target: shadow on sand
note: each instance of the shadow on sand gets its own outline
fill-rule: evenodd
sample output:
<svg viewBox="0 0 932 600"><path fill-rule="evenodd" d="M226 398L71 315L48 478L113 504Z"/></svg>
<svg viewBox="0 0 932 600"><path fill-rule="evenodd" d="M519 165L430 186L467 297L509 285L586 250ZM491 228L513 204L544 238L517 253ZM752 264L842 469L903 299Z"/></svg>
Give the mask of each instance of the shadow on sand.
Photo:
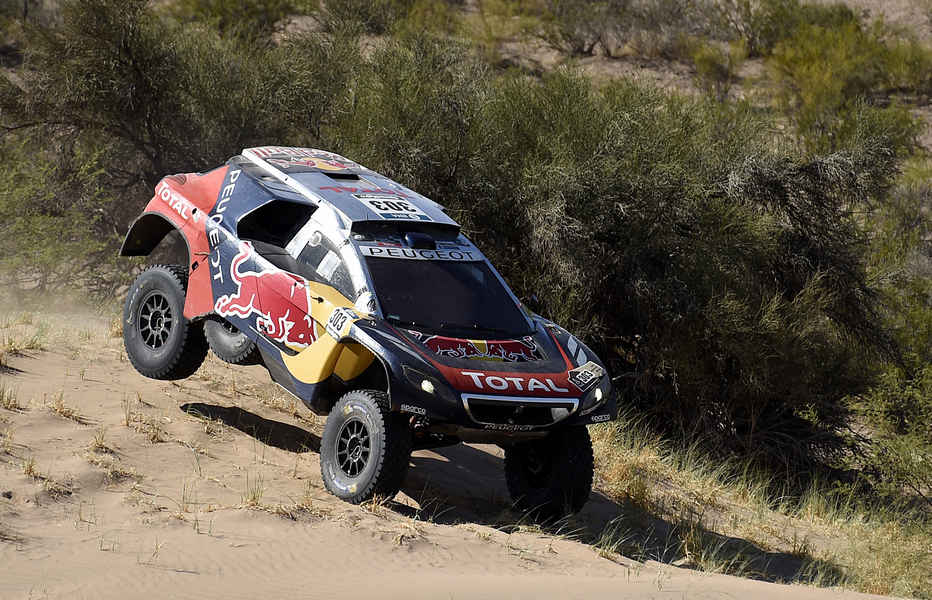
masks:
<svg viewBox="0 0 932 600"><path fill-rule="evenodd" d="M192 415L220 421L243 432L268 445L287 451L299 453L310 451L319 452L320 446L320 438L307 430L285 423L265 418L238 407L230 407L201 403L188 403L180 406L182 411Z"/></svg>
<svg viewBox="0 0 932 600"><path fill-rule="evenodd" d="M698 568L684 550L691 544L713 549L723 570L767 581L832 584L842 581L842 573L838 566L811 558L804 552L793 554L768 551L745 539L724 536L704 528L699 519L664 520L627 501L618 502L594 490L585 508L572 519L542 528L547 532L568 537L639 560L652 560L689 568ZM496 446L459 444L454 446L414 452L402 491L419 503L419 510L397 502L387 502L388 507L403 515L442 524L477 523L509 531L530 523L512 506L504 479L502 451ZM192 403L180 407L185 412L221 421L271 446L294 452L319 451L321 438L299 427L264 418L241 408Z"/></svg>

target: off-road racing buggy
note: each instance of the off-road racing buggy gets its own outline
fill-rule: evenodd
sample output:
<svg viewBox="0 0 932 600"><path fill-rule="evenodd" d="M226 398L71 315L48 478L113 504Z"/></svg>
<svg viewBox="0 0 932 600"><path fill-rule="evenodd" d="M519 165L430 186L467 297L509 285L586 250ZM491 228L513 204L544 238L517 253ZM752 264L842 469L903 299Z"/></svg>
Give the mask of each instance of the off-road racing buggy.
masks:
<svg viewBox="0 0 932 600"><path fill-rule="evenodd" d="M586 425L612 420L617 412L610 380L597 356L563 328L523 307L499 274L437 203L337 154L306 148L260 147L247 149L212 172L165 176L142 215L132 224L120 252L125 256L148 255L172 229L187 242L188 265L151 266L140 274L128 292L123 313L124 342L129 360L142 375L160 380L190 377L204 360L208 347L227 363L264 365L273 380L319 415L328 414L320 449L322 478L330 493L355 504L375 496L394 496L403 482L412 449L436 447L464 441L494 443L504 447L507 486L518 507L547 518L579 510L589 498L594 458Z"/></svg>

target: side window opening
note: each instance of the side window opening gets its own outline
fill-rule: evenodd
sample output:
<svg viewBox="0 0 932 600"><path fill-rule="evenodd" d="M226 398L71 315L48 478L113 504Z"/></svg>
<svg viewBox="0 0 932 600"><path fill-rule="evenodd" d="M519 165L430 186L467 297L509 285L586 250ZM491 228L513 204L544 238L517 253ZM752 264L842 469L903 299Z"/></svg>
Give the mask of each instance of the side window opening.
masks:
<svg viewBox="0 0 932 600"><path fill-rule="evenodd" d="M312 276L304 276L333 287L345 297L351 301L355 298L354 287L348 269L342 259L338 250L329 239L317 232L313 232L307 242L298 254L297 261L305 267L305 271L312 272Z"/></svg>
<svg viewBox="0 0 932 600"><path fill-rule="evenodd" d="M314 213L316 206L279 200L274 200L249 213L240 220L237 225L237 232L240 239L260 242L283 249Z"/></svg>

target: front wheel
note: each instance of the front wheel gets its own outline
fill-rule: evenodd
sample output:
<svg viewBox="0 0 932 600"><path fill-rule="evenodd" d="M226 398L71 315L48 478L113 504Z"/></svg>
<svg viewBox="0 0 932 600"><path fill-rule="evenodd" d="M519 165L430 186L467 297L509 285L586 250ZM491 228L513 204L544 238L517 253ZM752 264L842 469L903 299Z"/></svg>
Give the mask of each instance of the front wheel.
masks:
<svg viewBox="0 0 932 600"><path fill-rule="evenodd" d="M505 467L506 483L516 507L543 521L550 521L582 510L591 492L594 466L592 446L587 429L582 425L556 431L546 438L517 444L505 448Z"/></svg>
<svg viewBox="0 0 932 600"><path fill-rule="evenodd" d="M354 390L344 395L336 404L328 416L322 437L320 459L322 477L326 488L337 497L354 504L366 501L377 495L387 498L393 497L400 488L407 470L412 444L412 437L405 416L390 411L390 403L387 393L371 390Z"/></svg>

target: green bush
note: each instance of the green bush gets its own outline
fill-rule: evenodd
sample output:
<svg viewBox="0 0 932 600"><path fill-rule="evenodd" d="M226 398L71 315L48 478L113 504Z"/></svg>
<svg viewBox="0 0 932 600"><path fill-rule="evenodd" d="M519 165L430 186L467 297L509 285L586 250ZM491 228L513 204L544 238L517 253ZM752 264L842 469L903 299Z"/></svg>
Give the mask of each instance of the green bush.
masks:
<svg viewBox="0 0 932 600"><path fill-rule="evenodd" d="M920 180L900 185L891 196L891 202L875 210L871 217L871 228L874 233L872 263L873 277L880 281L885 299L885 320L901 351L898 362L886 365L878 382L870 390L854 399L852 404L871 431L870 443L866 445L866 455L857 466L873 486L893 496L905 489L932 504L932 367L932 183L920 173Z"/></svg>
<svg viewBox="0 0 932 600"><path fill-rule="evenodd" d="M732 85L737 78L737 73L747 56L746 48L743 40L730 43L727 51L714 44L700 43L695 46L692 55L696 76L697 84L706 94L723 103L727 98Z"/></svg>
<svg viewBox="0 0 932 600"><path fill-rule="evenodd" d="M605 46L627 9L628 0L542 0L534 11L544 24L539 30L540 37L553 48L571 55L592 55L600 45Z"/></svg>
<svg viewBox="0 0 932 600"><path fill-rule="evenodd" d="M261 40L266 40L282 28L290 16L307 12L315 8L317 3L313 0L176 0L169 6L169 12L184 20L204 23L214 26L224 36L234 35L254 43Z"/></svg>
<svg viewBox="0 0 932 600"><path fill-rule="evenodd" d="M830 29L852 24L857 25L859 21L853 10L844 3L824 4L804 3L799 0L723 0L712 5L718 25L725 37L731 39L735 38L745 40L750 57L767 56L777 44L792 37L798 28L805 25L821 27Z"/></svg>
<svg viewBox="0 0 932 600"><path fill-rule="evenodd" d="M377 35L382 35L390 32L398 22L406 18L417 0L331 0L324 3L319 13L318 17L326 31L334 32L342 30L350 24L360 24L366 33Z"/></svg>
<svg viewBox="0 0 932 600"><path fill-rule="evenodd" d="M809 159L776 152L752 112L674 98L623 81L596 88L585 78L562 71L536 82L517 77L493 78L463 49L435 40L394 40L376 52L360 74L356 110L332 135L341 150L442 202L493 259L521 295L537 293L544 301L547 314L585 336L612 365L614 373L632 372L623 397L681 436L704 436L717 450L759 454L773 460L801 461L841 451L848 415L843 398L865 390L873 377L868 358L891 347L877 316L879 298L866 273L867 239L850 212L852 204L882 201L897 163L884 138L871 135L873 121L865 116L852 139L862 142L836 154Z"/></svg>
<svg viewBox="0 0 932 600"><path fill-rule="evenodd" d="M854 22L837 27L829 28L816 25L800 26L792 37L776 45L767 64L776 88L776 103L793 121L808 147L813 150L830 150L844 146L854 127L853 120L859 112L855 109L860 103L876 104L873 97L894 86L897 73L891 65L904 65L899 71L909 73L899 53L892 53L884 38L884 28L879 24L865 30ZM898 148L907 150L914 145L918 130L917 125L906 110L893 105L873 109L886 121L891 137L897 139Z"/></svg>

